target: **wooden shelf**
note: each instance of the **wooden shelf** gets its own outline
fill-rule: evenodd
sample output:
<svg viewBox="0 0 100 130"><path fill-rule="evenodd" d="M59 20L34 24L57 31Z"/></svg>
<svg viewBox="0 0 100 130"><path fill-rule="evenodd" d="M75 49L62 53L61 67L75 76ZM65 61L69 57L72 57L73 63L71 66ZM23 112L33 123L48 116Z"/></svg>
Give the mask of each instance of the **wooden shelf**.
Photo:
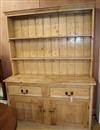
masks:
<svg viewBox="0 0 100 130"><path fill-rule="evenodd" d="M92 60L92 58L90 57L26 57L24 58L12 58L13 61L26 60Z"/></svg>
<svg viewBox="0 0 100 130"><path fill-rule="evenodd" d="M19 37L14 38L16 37L9 38L9 40L26 40L39 39L44 39L48 38L46 39L51 38L71 38L75 37L73 38L82 37L92 37L92 35L75 35L71 36L52 36L48 37L42 36L44 37L22 37L24 38L21 37L17 38Z"/></svg>

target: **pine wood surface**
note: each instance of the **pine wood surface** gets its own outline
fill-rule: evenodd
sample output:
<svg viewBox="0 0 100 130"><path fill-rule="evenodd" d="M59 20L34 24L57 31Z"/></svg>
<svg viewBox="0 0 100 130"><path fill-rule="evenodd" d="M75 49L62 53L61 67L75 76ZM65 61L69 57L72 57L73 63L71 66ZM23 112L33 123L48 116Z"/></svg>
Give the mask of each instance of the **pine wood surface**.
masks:
<svg viewBox="0 0 100 130"><path fill-rule="evenodd" d="M47 75L72 75L92 75L93 47L93 40L94 36L92 32L93 32L93 21L94 16L93 14L94 12L92 8L75 10L67 10L66 6L61 8L50 8L48 12L45 8L45 10L39 10L35 11L30 15L26 13L26 16L10 17L8 16L8 27L10 44L11 52L11 56L12 70L14 75L17 74L35 74L42 75L40 74ZM11 12L7 13L9 14L13 12ZM44 13L40 15L39 13ZM39 14L34 14L37 13Z"/></svg>
<svg viewBox="0 0 100 130"><path fill-rule="evenodd" d="M94 85L96 84L94 79L92 77L84 76L73 76L59 75L61 76L57 75L55 76L53 75L14 75L16 76L12 76L6 79L5 82L16 83L38 83L36 84L41 83L47 84L46 83L48 84L57 83L69 85L79 85L77 84L82 85Z"/></svg>
<svg viewBox="0 0 100 130"><path fill-rule="evenodd" d="M94 33L94 8L71 9L64 7L56 7L58 8L53 8L34 10L24 10L17 12L16 11L7 13L8 22L8 26L11 55L11 59L13 75L4 81L6 82L9 104L16 109L18 119L21 120L35 121L37 123L47 124L51 125L49 128L56 124L57 125L65 126L73 128L82 128L90 130L91 127L92 115L93 85L95 85L95 81L92 77L93 49ZM45 128L41 126L43 129Z"/></svg>

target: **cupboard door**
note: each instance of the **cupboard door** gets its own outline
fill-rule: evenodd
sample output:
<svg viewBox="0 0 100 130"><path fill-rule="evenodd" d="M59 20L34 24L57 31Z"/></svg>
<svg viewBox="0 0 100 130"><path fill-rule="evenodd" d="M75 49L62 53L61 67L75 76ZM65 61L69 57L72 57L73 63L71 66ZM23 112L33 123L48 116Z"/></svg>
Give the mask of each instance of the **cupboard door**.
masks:
<svg viewBox="0 0 100 130"><path fill-rule="evenodd" d="M89 105L87 101L75 101L71 102L67 101L59 101L61 100L57 101L59 100L53 101L54 100L50 101L51 107L49 111L50 113L51 120L51 124L58 125L64 125L70 127L74 127L72 126L79 128L77 127L82 128L86 128L88 127L89 115L88 105Z"/></svg>
<svg viewBox="0 0 100 130"><path fill-rule="evenodd" d="M31 98L27 97L28 98L21 96L10 96L10 102L11 106L15 108L16 109L17 117L18 120L25 120L32 121L32 107Z"/></svg>
<svg viewBox="0 0 100 130"><path fill-rule="evenodd" d="M32 99L32 113L33 121L39 123L43 123L44 121L44 115L45 111L43 103L43 100L41 99Z"/></svg>
<svg viewBox="0 0 100 130"><path fill-rule="evenodd" d="M45 111L43 105L43 100L41 99L35 99L35 98L33 99L32 97L20 96L10 96L10 102L11 106L15 108L17 113L17 116L18 120L24 120L36 122L41 123L45 122L44 121L44 113Z"/></svg>

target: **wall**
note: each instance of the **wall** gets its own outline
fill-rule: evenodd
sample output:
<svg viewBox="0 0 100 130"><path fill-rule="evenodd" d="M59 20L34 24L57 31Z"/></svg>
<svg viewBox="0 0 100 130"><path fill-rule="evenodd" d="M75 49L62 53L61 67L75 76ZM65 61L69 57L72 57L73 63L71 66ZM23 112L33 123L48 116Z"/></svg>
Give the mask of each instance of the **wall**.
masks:
<svg viewBox="0 0 100 130"><path fill-rule="evenodd" d="M97 87L98 85L97 90L97 116L100 124L100 0L96 0L96 5L97 11L96 15L97 13L96 22L97 26L96 27L96 43L98 44L99 52L99 58L98 56L99 60L98 59L99 63L99 65L98 63L99 67L98 65L99 69L98 71L97 69L98 73L98 83Z"/></svg>
<svg viewBox="0 0 100 130"><path fill-rule="evenodd" d="M97 117L100 124L100 40L99 42L99 70L98 81L99 79L98 83L97 96L97 111L96 114L97 112ZM100 22L100 21L99 20L99 22Z"/></svg>
<svg viewBox="0 0 100 130"><path fill-rule="evenodd" d="M77 6L81 4L86 4L90 5L88 4L93 3L96 1L94 0L40 0L40 7L46 7L57 6L70 5L77 5Z"/></svg>

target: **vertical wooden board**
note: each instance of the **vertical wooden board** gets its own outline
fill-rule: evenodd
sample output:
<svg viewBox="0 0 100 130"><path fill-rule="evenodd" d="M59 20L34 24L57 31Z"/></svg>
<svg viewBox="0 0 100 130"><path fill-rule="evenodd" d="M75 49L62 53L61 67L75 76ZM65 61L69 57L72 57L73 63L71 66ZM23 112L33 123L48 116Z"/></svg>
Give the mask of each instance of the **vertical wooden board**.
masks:
<svg viewBox="0 0 100 130"><path fill-rule="evenodd" d="M38 63L38 74L45 74L45 66L43 65L45 65L43 60L39 60Z"/></svg>
<svg viewBox="0 0 100 130"><path fill-rule="evenodd" d="M51 124L51 116L49 111L47 111L44 115L44 122L42 123L49 125ZM51 107L50 100L44 100L43 105L43 107L47 110L49 110ZM47 92L46 91L46 93L47 93Z"/></svg>
<svg viewBox="0 0 100 130"><path fill-rule="evenodd" d="M24 104L21 102L15 100L15 105L16 103L15 109L16 107L17 118L20 120L25 120L25 115Z"/></svg>
<svg viewBox="0 0 100 130"><path fill-rule="evenodd" d="M91 53L90 51L91 55L90 53L91 57L91 61L90 70L90 78L92 76L93 70L93 57L94 57L93 53L94 49L93 50L94 46L93 43L94 45L94 41L91 37ZM93 36L93 33L92 34ZM96 48L95 49L96 51ZM99 49L98 48L98 50L99 50ZM97 52L98 54L98 51ZM96 62L96 61L95 60L95 62Z"/></svg>
<svg viewBox="0 0 100 130"><path fill-rule="evenodd" d="M52 63L52 74L57 75L59 75L59 70L60 72L59 65L59 60L53 60Z"/></svg>
<svg viewBox="0 0 100 130"><path fill-rule="evenodd" d="M18 67L18 74L25 74L24 62L23 61L20 61L16 62L16 63Z"/></svg>
<svg viewBox="0 0 100 130"><path fill-rule="evenodd" d="M84 13L84 35L89 36L87 35L92 35L92 17L90 13Z"/></svg>
<svg viewBox="0 0 100 130"><path fill-rule="evenodd" d="M25 38L29 37L29 29L28 18L21 20L21 25L22 29L21 27L22 32L21 30L22 34L23 39L25 36Z"/></svg>
<svg viewBox="0 0 100 130"><path fill-rule="evenodd" d="M25 40L22 42L23 50L23 58L30 57L30 48L29 41ZM25 74L29 74L30 72L30 62L25 60L23 60L24 72ZM27 36L28 38L28 33Z"/></svg>
<svg viewBox="0 0 100 130"><path fill-rule="evenodd" d="M67 39L65 38L61 38L63 39L59 39L59 53L60 57L64 57L67 56Z"/></svg>
<svg viewBox="0 0 100 130"><path fill-rule="evenodd" d="M36 20L36 37L43 37L43 25L44 27L43 22L43 18L41 17L37 17Z"/></svg>
<svg viewBox="0 0 100 130"><path fill-rule="evenodd" d="M45 74L50 75L52 74L52 61L50 60L46 60L45 63Z"/></svg>
<svg viewBox="0 0 100 130"><path fill-rule="evenodd" d="M29 34L28 29L28 19L27 18L22 20L21 18L21 36L24 37L28 37L28 32ZM19 73L23 73L24 74L26 70L26 69L25 65L26 66L25 62L27 61L19 61L18 63L18 67ZM27 47L28 47L27 43L26 42L28 41L21 41L21 44L23 45L21 45L23 49L23 51L21 50L19 50L23 52L23 55L22 53L23 57L28 57Z"/></svg>
<svg viewBox="0 0 100 130"><path fill-rule="evenodd" d="M60 14L59 17L59 35L62 36L66 36L67 27L66 24L67 19L65 14Z"/></svg>
<svg viewBox="0 0 100 130"><path fill-rule="evenodd" d="M78 14L76 15L75 16L75 35L81 36L82 35L83 36L84 35L83 32L83 14Z"/></svg>
<svg viewBox="0 0 100 130"><path fill-rule="evenodd" d="M37 57L38 53L38 48L37 43L38 45L37 40L30 40L30 57ZM32 75L33 74L37 74L38 72L38 64L37 60L35 60L31 62L31 66L30 67Z"/></svg>
<svg viewBox="0 0 100 130"><path fill-rule="evenodd" d="M23 57L30 57L30 42L29 44L30 41L25 40L22 42L23 50Z"/></svg>
<svg viewBox="0 0 100 130"><path fill-rule="evenodd" d="M31 74L32 73L31 66L32 61L24 61L24 73L27 74Z"/></svg>
<svg viewBox="0 0 100 130"><path fill-rule="evenodd" d="M36 40L30 40L30 57L37 57L38 53L38 41Z"/></svg>
<svg viewBox="0 0 100 130"><path fill-rule="evenodd" d="M31 66L33 61L31 60L27 62L26 61L28 69L27 70L27 74L32 74L33 69L32 71Z"/></svg>
<svg viewBox="0 0 100 130"><path fill-rule="evenodd" d="M59 71L60 75L67 75L67 61L65 60L60 60L60 73Z"/></svg>
<svg viewBox="0 0 100 130"><path fill-rule="evenodd" d="M11 57L12 58L13 58L17 56L16 50L16 46L15 42L11 41L13 42L10 42L10 49L11 53L10 51Z"/></svg>
<svg viewBox="0 0 100 130"><path fill-rule="evenodd" d="M25 120L32 121L32 107L31 102L29 103L24 103L25 115Z"/></svg>
<svg viewBox="0 0 100 130"><path fill-rule="evenodd" d="M30 65L31 73L34 74L38 74L38 62L34 60L34 61L31 62L31 67Z"/></svg>
<svg viewBox="0 0 100 130"><path fill-rule="evenodd" d="M13 75L19 74L18 73L18 66L16 62L17 61L12 61L12 65L11 63L12 67L12 71Z"/></svg>
<svg viewBox="0 0 100 130"><path fill-rule="evenodd" d="M67 74L70 75L74 75L75 73L75 61L70 60L68 61L67 62Z"/></svg>
<svg viewBox="0 0 100 130"><path fill-rule="evenodd" d="M32 57L32 47L31 49L32 40L28 40L27 42L28 46L27 50L29 54L26 56L31 57Z"/></svg>
<svg viewBox="0 0 100 130"><path fill-rule="evenodd" d="M83 73L83 65L84 61L80 60L79 61L75 61L75 75L82 75Z"/></svg>
<svg viewBox="0 0 100 130"><path fill-rule="evenodd" d="M83 119L82 117L83 122L82 120L84 128L88 128L89 126L87 122L89 122L89 108L88 110L89 106L89 101L85 102L84 104L84 101L82 107L83 111L82 109L83 113ZM91 128L90 127L90 129L91 129Z"/></svg>
<svg viewBox="0 0 100 130"><path fill-rule="evenodd" d="M36 33L35 31L36 27L35 22L35 18L33 17L34 18L30 18L28 19L29 31L29 36L30 38L34 38L36 36L35 32Z"/></svg>
<svg viewBox="0 0 100 130"><path fill-rule="evenodd" d="M75 18L74 14L70 15L67 15L67 36L71 36L75 35Z"/></svg>
<svg viewBox="0 0 100 130"><path fill-rule="evenodd" d="M23 44L21 40L17 40L19 41L15 41L16 53L16 57L23 57L23 45L21 44Z"/></svg>
<svg viewBox="0 0 100 130"><path fill-rule="evenodd" d="M77 37L75 41L75 56L78 57L82 57L83 55L83 38L81 37Z"/></svg>
<svg viewBox="0 0 100 130"><path fill-rule="evenodd" d="M32 74L32 70L33 71L31 67L33 61L31 60L29 60L25 62L24 61L25 67L26 70L24 71L28 73L26 74Z"/></svg>
<svg viewBox="0 0 100 130"><path fill-rule="evenodd" d="M52 56L59 57L59 50L60 52L59 45L59 40L60 39L56 38L51 40L52 46Z"/></svg>
<svg viewBox="0 0 100 130"><path fill-rule="evenodd" d="M52 50L51 46L52 48L51 44L51 40L49 39L45 39L44 42L45 53L44 54L45 58L53 56L52 55ZM50 60L45 60L44 65L45 63L45 73L48 74L52 74L52 61Z"/></svg>
<svg viewBox="0 0 100 130"><path fill-rule="evenodd" d="M91 57L91 41L90 37L86 37L85 39L84 37L84 43L83 41L84 47L84 52L83 52L85 57Z"/></svg>
<svg viewBox="0 0 100 130"><path fill-rule="evenodd" d="M75 38L68 38L67 41L67 55L70 57L74 57L75 55Z"/></svg>
<svg viewBox="0 0 100 130"><path fill-rule="evenodd" d="M84 61L83 66L83 75L87 75L90 76L90 61Z"/></svg>
<svg viewBox="0 0 100 130"><path fill-rule="evenodd" d="M44 52L45 49L44 46L44 40L42 39L43 40L39 39L37 42L38 52L38 57L44 57L45 50Z"/></svg>
<svg viewBox="0 0 100 130"><path fill-rule="evenodd" d="M52 15L51 18L51 36L58 36L59 32L58 25L59 27L58 22L58 15L56 14L54 15Z"/></svg>
<svg viewBox="0 0 100 130"><path fill-rule="evenodd" d="M52 56L55 57L59 57L59 39L55 38L57 39L52 39ZM53 60L52 65L52 73L55 74L59 74L59 61L57 60Z"/></svg>
<svg viewBox="0 0 100 130"><path fill-rule="evenodd" d="M45 47L44 51L45 49L44 56L47 57L51 57L52 53L52 49L51 46L52 48L51 44L52 44L50 39L45 39L44 42L44 49Z"/></svg>
<svg viewBox="0 0 100 130"><path fill-rule="evenodd" d="M48 15L49 16L44 16L43 19L44 30L43 28L44 32L44 37L50 37L51 35L51 28L50 24L51 20L50 22L50 16Z"/></svg>
<svg viewBox="0 0 100 130"><path fill-rule="evenodd" d="M15 19L14 22L14 28L15 34L15 38L21 38L22 36L21 30L22 32L21 28L22 24L21 26L21 19Z"/></svg>
<svg viewBox="0 0 100 130"><path fill-rule="evenodd" d="M15 37L15 31L14 20L10 18L8 18L8 32L9 38Z"/></svg>

